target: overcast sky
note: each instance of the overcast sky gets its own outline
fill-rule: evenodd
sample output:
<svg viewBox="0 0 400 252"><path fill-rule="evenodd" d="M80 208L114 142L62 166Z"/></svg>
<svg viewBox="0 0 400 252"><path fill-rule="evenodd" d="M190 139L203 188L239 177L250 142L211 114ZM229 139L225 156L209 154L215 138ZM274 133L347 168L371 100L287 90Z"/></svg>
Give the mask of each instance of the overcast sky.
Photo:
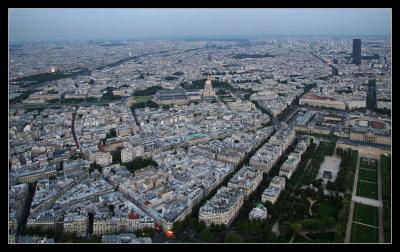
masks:
<svg viewBox="0 0 400 252"><path fill-rule="evenodd" d="M128 9L15 9L9 8L9 42L24 41L42 41L104 39L110 40L152 38L157 37L176 36L255 35L385 35L391 35L392 13L391 8L381 9L270 9L234 8L230 9L214 8L188 8L176 9L170 8Z"/></svg>

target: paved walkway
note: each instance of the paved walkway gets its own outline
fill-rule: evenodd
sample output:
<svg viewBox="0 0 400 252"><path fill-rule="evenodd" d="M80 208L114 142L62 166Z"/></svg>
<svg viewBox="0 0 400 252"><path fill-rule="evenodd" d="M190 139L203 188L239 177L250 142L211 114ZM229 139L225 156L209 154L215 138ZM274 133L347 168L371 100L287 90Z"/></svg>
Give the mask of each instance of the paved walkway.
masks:
<svg viewBox="0 0 400 252"><path fill-rule="evenodd" d="M369 226L367 227L378 228L375 226L364 223L354 221L352 222L360 225Z"/></svg>
<svg viewBox="0 0 400 252"><path fill-rule="evenodd" d="M353 200L350 202L350 208L349 213L347 226L345 239L344 242L346 243L350 243L350 239L352 222L353 218L354 206L355 202ZM352 195L352 199L355 197L356 197L357 185L359 170L360 161L360 157L359 155L357 162L356 170L355 172L353 188Z"/></svg>
<svg viewBox="0 0 400 252"><path fill-rule="evenodd" d="M272 231L276 233L276 237L278 237L280 235L279 228L279 219L273 224Z"/></svg>
<svg viewBox="0 0 400 252"><path fill-rule="evenodd" d="M352 199L352 201L359 203L376 207L382 207L382 201L372 199L358 196L353 196Z"/></svg>

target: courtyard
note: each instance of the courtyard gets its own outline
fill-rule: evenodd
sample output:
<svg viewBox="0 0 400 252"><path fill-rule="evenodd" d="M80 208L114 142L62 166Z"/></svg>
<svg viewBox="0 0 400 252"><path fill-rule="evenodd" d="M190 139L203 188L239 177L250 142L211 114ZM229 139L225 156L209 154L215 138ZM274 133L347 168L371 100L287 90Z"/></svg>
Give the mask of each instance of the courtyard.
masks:
<svg viewBox="0 0 400 252"><path fill-rule="evenodd" d="M338 173L340 169L341 157L336 155L332 156L325 156L323 163L322 163L317 176L316 179L320 179L321 178L323 179L323 183L326 184L328 181L329 180L333 182L336 180L337 174ZM324 171L325 173L329 172L331 174L331 178L330 179L326 178L326 175L324 178Z"/></svg>

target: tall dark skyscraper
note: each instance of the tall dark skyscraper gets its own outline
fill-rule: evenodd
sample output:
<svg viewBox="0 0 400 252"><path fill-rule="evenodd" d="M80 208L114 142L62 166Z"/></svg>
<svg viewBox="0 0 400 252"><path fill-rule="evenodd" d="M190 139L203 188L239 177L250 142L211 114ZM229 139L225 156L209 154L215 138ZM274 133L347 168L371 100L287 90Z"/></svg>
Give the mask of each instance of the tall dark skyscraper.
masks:
<svg viewBox="0 0 400 252"><path fill-rule="evenodd" d="M361 39L353 39L353 50L352 55L353 61L352 63L357 65L361 65Z"/></svg>

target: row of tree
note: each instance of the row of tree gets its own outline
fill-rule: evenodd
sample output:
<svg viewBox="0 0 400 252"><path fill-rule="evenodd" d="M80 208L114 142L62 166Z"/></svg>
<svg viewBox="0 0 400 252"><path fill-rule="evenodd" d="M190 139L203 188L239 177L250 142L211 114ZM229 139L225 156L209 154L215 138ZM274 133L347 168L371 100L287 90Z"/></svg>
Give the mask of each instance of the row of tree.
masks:
<svg viewBox="0 0 400 252"><path fill-rule="evenodd" d="M123 96L115 95L113 93L114 88L112 87L108 87L104 90L108 92L104 93L101 99L102 100L120 100L122 97Z"/></svg>
<svg viewBox="0 0 400 252"><path fill-rule="evenodd" d="M391 241L391 185L391 155L387 156L383 154L382 153L380 161L381 169L381 179L382 189L383 219L384 241L386 243L390 243Z"/></svg>
<svg viewBox="0 0 400 252"><path fill-rule="evenodd" d="M153 86L149 87L143 90L135 90L135 93L134 91L133 96L148 96L156 94L157 91L163 89L161 86Z"/></svg>
<svg viewBox="0 0 400 252"><path fill-rule="evenodd" d="M350 149L343 149L339 147L336 150L337 155L341 156L342 159L340 165L340 169L334 182L328 181L326 188L332 190L343 192L347 189L351 191L353 187L354 177L355 172L357 164L358 156L358 151Z"/></svg>
<svg viewBox="0 0 400 252"><path fill-rule="evenodd" d="M121 163L132 173L137 170L151 165L156 167L158 166L157 162L156 162L152 159L151 158L145 159L141 157L138 157L127 163Z"/></svg>
<svg viewBox="0 0 400 252"><path fill-rule="evenodd" d="M157 108L159 107L158 104L151 100L146 100L148 101L136 102L138 103L134 103L130 106L133 114L135 109L148 107L153 108Z"/></svg>
<svg viewBox="0 0 400 252"><path fill-rule="evenodd" d="M261 58L272 57L272 58L276 56L274 55L272 55L268 53L262 54L254 54L240 53L242 54L237 54L232 56L232 58L238 59L249 58Z"/></svg>
<svg viewBox="0 0 400 252"><path fill-rule="evenodd" d="M270 215L272 215L271 221L275 221L279 218L282 219L286 219L290 218L294 219L294 217L291 213L296 210L291 207L295 199L296 191L293 195L292 192L303 185L305 176L304 175L306 165L308 161L312 156L316 146L316 144L312 142L305 152L302 155L300 163L289 181L287 182L285 190L275 204L275 205L270 204L268 201L264 204L267 208Z"/></svg>
<svg viewBox="0 0 400 252"><path fill-rule="evenodd" d="M66 71L46 72L28 76L17 79L17 85L19 81L20 82L19 86L24 87L28 87L35 86L39 85L43 83L52 81L65 78L69 78L82 74L89 74L90 72L88 68L74 68L76 69ZM23 84L23 82L33 82L29 84Z"/></svg>
<svg viewBox="0 0 400 252"><path fill-rule="evenodd" d="M119 65L125 62L126 61L133 60L137 60L138 58L138 56L133 56L129 57L119 60L115 62L111 63L101 66L97 67L96 70L101 70L107 67L114 67Z"/></svg>
<svg viewBox="0 0 400 252"><path fill-rule="evenodd" d="M308 185L313 183L315 180L315 178L319 171L320 166L324 160L325 156L332 156L334 153L335 146L336 144L336 140L334 139L333 141L329 142L320 142L320 143L313 157L310 165L310 169L307 170L307 172L304 177L304 184Z"/></svg>
<svg viewBox="0 0 400 252"><path fill-rule="evenodd" d="M279 231L282 235L286 236L290 236L294 234L294 233L298 233L304 231L328 231L326 230L333 227L337 224L335 218L331 217L325 217L323 218L315 218L303 219L295 222L285 221L279 226Z"/></svg>
<svg viewBox="0 0 400 252"><path fill-rule="evenodd" d="M373 110L375 109L377 105L376 98L376 83L375 79L373 79L368 81L368 91L366 103L367 103L367 108Z"/></svg>

